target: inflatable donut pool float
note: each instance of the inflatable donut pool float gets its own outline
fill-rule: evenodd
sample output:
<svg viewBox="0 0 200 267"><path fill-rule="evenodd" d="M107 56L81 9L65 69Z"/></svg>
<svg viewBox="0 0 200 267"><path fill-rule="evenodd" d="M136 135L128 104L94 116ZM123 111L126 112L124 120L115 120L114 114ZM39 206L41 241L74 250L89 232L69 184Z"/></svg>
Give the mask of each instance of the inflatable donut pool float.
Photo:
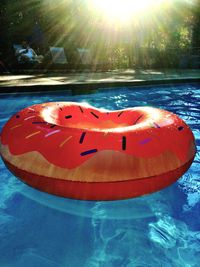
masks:
<svg viewBox="0 0 200 267"><path fill-rule="evenodd" d="M155 192L175 182L190 167L196 152L194 137L191 130L182 119L170 112L150 107L138 107L115 111L106 111L82 104L70 102L53 102L36 105L23 109L12 117L3 128L1 135L1 156L9 170L27 184L42 191L64 197L86 200L111 200L131 198Z"/></svg>

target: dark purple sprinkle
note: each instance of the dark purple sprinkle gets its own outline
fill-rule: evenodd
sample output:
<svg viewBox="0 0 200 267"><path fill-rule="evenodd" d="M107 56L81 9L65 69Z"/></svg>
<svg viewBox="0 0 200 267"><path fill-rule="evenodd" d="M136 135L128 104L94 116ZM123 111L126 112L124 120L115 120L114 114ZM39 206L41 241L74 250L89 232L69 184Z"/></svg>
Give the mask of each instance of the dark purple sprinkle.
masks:
<svg viewBox="0 0 200 267"><path fill-rule="evenodd" d="M157 128L161 128L157 123L153 122L153 123L156 127Z"/></svg>
<svg viewBox="0 0 200 267"><path fill-rule="evenodd" d="M92 112L90 112L94 117L99 118L99 116Z"/></svg>
<svg viewBox="0 0 200 267"><path fill-rule="evenodd" d="M85 136L86 134L86 132L83 132L80 138L79 143L82 144Z"/></svg>
<svg viewBox="0 0 200 267"><path fill-rule="evenodd" d="M119 118L122 114L124 112L122 111L121 111L118 115Z"/></svg>
<svg viewBox="0 0 200 267"><path fill-rule="evenodd" d="M95 153L99 150L95 149L93 149L91 150L85 151L80 154L82 156L83 156L93 153Z"/></svg>
<svg viewBox="0 0 200 267"><path fill-rule="evenodd" d="M65 116L65 119L69 119L72 118L72 115L69 115Z"/></svg>
<svg viewBox="0 0 200 267"><path fill-rule="evenodd" d="M134 126L140 119L141 118L143 117L143 115L140 115L133 124Z"/></svg>
<svg viewBox="0 0 200 267"><path fill-rule="evenodd" d="M83 112L83 110L80 105L79 108L81 112L82 114Z"/></svg>
<svg viewBox="0 0 200 267"><path fill-rule="evenodd" d="M184 127L183 126L179 126L178 129L180 131L184 129Z"/></svg>
<svg viewBox="0 0 200 267"><path fill-rule="evenodd" d="M47 124L47 122L39 121L34 121L36 122L32 122L32 124Z"/></svg>
<svg viewBox="0 0 200 267"><path fill-rule="evenodd" d="M147 138L143 140L138 143L142 145L147 143L151 141L151 138Z"/></svg>
<svg viewBox="0 0 200 267"><path fill-rule="evenodd" d="M63 109L60 107L59 109L62 111Z"/></svg>
<svg viewBox="0 0 200 267"><path fill-rule="evenodd" d="M16 118L19 118L20 116L21 115L16 115Z"/></svg>
<svg viewBox="0 0 200 267"><path fill-rule="evenodd" d="M122 150L126 150L126 137L124 135L122 138Z"/></svg>
<svg viewBox="0 0 200 267"><path fill-rule="evenodd" d="M109 115L111 113L108 112L105 114Z"/></svg>
<svg viewBox="0 0 200 267"><path fill-rule="evenodd" d="M51 125L50 128L53 128L57 125Z"/></svg>

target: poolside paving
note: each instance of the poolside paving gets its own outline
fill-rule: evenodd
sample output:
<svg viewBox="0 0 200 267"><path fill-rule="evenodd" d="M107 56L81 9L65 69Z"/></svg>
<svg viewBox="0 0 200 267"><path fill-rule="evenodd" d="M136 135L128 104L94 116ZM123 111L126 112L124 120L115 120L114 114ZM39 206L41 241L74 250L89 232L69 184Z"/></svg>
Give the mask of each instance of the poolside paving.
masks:
<svg viewBox="0 0 200 267"><path fill-rule="evenodd" d="M19 75L5 74L0 76L0 91L7 91L6 88L13 87L11 88L29 87L33 88L35 86L65 86L74 85L103 84L101 83L107 84L134 83L153 81L181 80L196 80L200 79L200 69L178 70L136 70L128 69L126 70L119 70L103 72L90 72L88 71L76 73L55 73L33 74L25 74Z"/></svg>

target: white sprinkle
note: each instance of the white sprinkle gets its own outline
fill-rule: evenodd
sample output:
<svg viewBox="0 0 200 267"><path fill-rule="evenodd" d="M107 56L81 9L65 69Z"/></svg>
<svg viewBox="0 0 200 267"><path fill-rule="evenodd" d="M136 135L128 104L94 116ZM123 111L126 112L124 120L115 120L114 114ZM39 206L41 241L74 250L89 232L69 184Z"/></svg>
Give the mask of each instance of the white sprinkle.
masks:
<svg viewBox="0 0 200 267"><path fill-rule="evenodd" d="M36 116L31 116L26 118L23 120L28 120L35 117Z"/></svg>
<svg viewBox="0 0 200 267"><path fill-rule="evenodd" d="M45 137L47 137L57 133L61 131L62 130L57 130L53 131L45 135Z"/></svg>
<svg viewBox="0 0 200 267"><path fill-rule="evenodd" d="M27 108L30 110L35 111L33 108Z"/></svg>

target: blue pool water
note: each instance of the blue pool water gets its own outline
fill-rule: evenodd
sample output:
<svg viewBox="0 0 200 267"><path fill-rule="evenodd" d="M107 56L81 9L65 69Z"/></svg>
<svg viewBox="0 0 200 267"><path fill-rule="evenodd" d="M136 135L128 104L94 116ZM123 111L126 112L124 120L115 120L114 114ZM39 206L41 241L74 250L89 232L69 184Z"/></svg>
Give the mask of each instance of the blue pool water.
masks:
<svg viewBox="0 0 200 267"><path fill-rule="evenodd" d="M200 158L197 154L194 162L188 172L174 184L159 192L143 197L121 201L101 202L80 201L60 198L43 193L29 187L18 180L6 169L2 161L0 161L0 267L200 267ZM0 130L12 114L29 105L51 101L69 101L86 102L95 106L113 110L136 106L152 106L166 109L177 114L188 123L196 137L197 149L200 145L200 86L196 84L175 85L131 88L101 89L97 90L93 93L83 94L79 91L71 91L51 93L15 94L5 94L0 96Z"/></svg>

